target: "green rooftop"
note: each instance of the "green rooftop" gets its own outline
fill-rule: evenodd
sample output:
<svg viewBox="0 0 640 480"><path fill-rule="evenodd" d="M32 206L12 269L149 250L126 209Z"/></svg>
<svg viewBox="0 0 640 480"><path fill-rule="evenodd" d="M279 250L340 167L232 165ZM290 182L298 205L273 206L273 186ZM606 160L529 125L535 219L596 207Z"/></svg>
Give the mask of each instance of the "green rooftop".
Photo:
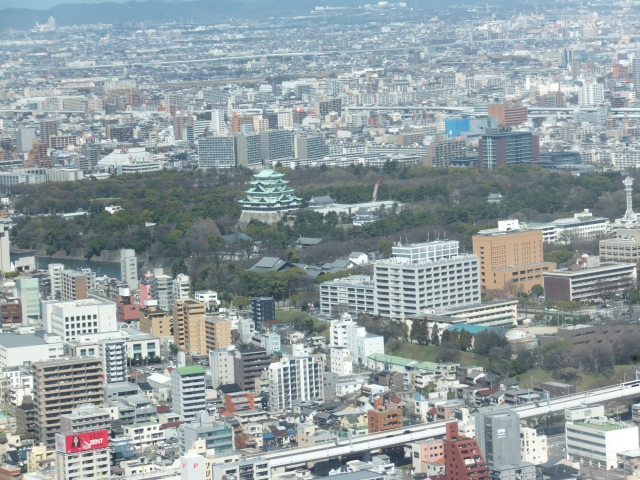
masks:
<svg viewBox="0 0 640 480"><path fill-rule="evenodd" d="M420 369L424 369L432 371L435 371L438 365L434 362L424 361L420 363L419 362L416 366L415 364L414 367Z"/></svg>
<svg viewBox="0 0 640 480"><path fill-rule="evenodd" d="M613 424L608 423L606 424L599 424L588 422L574 422L574 424L580 426L596 430L605 432L612 431L621 430L629 428L635 428L633 425L617 423Z"/></svg>
<svg viewBox="0 0 640 480"><path fill-rule="evenodd" d="M182 367L176 368L177 372L182 376L197 375L204 374L205 372L204 368L201 366L190 366L186 367Z"/></svg>
<svg viewBox="0 0 640 480"><path fill-rule="evenodd" d="M367 357L375 361L384 362L389 363L395 365L405 366L413 362L417 362L415 360L381 353L374 353Z"/></svg>

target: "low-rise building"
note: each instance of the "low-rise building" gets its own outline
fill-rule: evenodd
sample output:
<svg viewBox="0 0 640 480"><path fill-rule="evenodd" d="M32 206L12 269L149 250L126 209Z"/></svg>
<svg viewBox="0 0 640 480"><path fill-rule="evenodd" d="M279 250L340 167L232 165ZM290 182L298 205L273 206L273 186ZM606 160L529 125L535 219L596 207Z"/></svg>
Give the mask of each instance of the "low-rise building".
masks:
<svg viewBox="0 0 640 480"><path fill-rule="evenodd" d="M344 306L347 311L354 313L361 312L375 314L375 286L369 275L353 275L349 277L327 281L320 284L320 309L322 314L327 315L331 315L332 309L338 305Z"/></svg>
<svg viewBox="0 0 640 480"><path fill-rule="evenodd" d="M151 446L154 446L165 440L165 433L161 425L155 422L144 422L123 426L123 435L133 440L134 447L137 449L144 449Z"/></svg>
<svg viewBox="0 0 640 480"><path fill-rule="evenodd" d="M539 433L533 428L520 426L521 448L521 458L523 462L528 462L535 465L539 465L547 462L548 458L547 441L547 436Z"/></svg>

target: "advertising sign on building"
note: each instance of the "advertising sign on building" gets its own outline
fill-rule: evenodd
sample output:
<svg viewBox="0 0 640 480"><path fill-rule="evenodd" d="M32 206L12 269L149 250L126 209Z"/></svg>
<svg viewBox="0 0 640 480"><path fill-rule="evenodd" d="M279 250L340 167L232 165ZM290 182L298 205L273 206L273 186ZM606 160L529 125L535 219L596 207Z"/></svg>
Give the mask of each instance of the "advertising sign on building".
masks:
<svg viewBox="0 0 640 480"><path fill-rule="evenodd" d="M108 430L98 430L98 431L69 434L56 434L56 451L60 453L73 453L93 450L98 449L107 448L109 444L109 439Z"/></svg>

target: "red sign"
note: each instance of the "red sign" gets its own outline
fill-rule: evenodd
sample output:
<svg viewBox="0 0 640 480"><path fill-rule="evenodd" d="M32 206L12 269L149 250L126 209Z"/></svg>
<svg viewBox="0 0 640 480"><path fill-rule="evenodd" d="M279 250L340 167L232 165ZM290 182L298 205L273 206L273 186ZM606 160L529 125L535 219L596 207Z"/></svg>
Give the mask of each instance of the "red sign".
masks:
<svg viewBox="0 0 640 480"><path fill-rule="evenodd" d="M56 434L56 451L62 453L73 453L98 449L107 448L109 443L108 430L99 430L97 431L65 435L61 434Z"/></svg>

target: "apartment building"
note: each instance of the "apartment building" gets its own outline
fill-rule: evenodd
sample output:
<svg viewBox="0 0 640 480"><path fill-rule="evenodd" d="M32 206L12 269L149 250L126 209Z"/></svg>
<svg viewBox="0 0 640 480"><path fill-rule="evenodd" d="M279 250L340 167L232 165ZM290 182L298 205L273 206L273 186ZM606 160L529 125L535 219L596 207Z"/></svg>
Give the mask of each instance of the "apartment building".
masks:
<svg viewBox="0 0 640 480"><path fill-rule="evenodd" d="M183 367L174 368L171 373L171 391L173 412L182 416L185 422L189 422L195 420L199 412L206 410L205 375L205 370L200 366Z"/></svg>
<svg viewBox="0 0 640 480"><path fill-rule="evenodd" d="M293 132L289 130L278 129L276 130L268 130L260 133L261 139L261 148L263 160L268 161L294 157L294 141Z"/></svg>
<svg viewBox="0 0 640 480"><path fill-rule="evenodd" d="M103 339L98 342L98 355L102 360L102 365L105 383L119 383L127 381L127 364L126 343L124 339Z"/></svg>
<svg viewBox="0 0 640 480"><path fill-rule="evenodd" d="M556 270L551 272L545 272L543 276L544 282L545 296L546 300L563 301L582 301L602 298L614 294L621 294L636 287L637 279L637 269L635 263L601 262L598 256L583 255L577 262L569 268Z"/></svg>
<svg viewBox="0 0 640 480"><path fill-rule="evenodd" d="M131 291L136 291L138 288L138 273L137 260L135 250L131 249L120 249L121 280L127 283L128 286Z"/></svg>
<svg viewBox="0 0 640 480"><path fill-rule="evenodd" d="M176 278L172 281L172 295L173 301L185 299L189 298L190 294L191 281L189 276L185 274L178 274Z"/></svg>
<svg viewBox="0 0 640 480"><path fill-rule="evenodd" d="M229 320L215 317L204 317L205 341L206 345L205 348L205 352L213 349L215 350L224 349L231 345L231 323Z"/></svg>
<svg viewBox="0 0 640 480"><path fill-rule="evenodd" d="M153 275L150 279L150 297L158 302L158 307L162 310L169 312L172 310L173 302L173 278L169 275L165 275L162 268L155 268ZM142 292L141 293L141 305L146 306L142 301ZM140 285L141 291L143 286Z"/></svg>
<svg viewBox="0 0 640 480"><path fill-rule="evenodd" d="M351 313L355 313L362 312L371 314L375 314L375 286L369 275L353 275L348 277L340 279L336 279L321 283L319 288L320 292L320 305L321 313L327 315L332 315L332 308L338 305L344 306Z"/></svg>
<svg viewBox="0 0 640 480"><path fill-rule="evenodd" d="M62 478L70 480L77 480L94 477L105 479L111 479L110 465L111 461L111 453L109 447L109 435L111 424L109 412L92 404L87 404L75 409L69 414L61 415L60 420L61 425L60 432L56 434L56 468L57 478Z"/></svg>
<svg viewBox="0 0 640 480"><path fill-rule="evenodd" d="M92 297L84 300L68 301L42 301L44 327L46 332L58 335L66 342L78 340L81 335L118 331L116 307L115 303Z"/></svg>
<svg viewBox="0 0 640 480"><path fill-rule="evenodd" d="M221 385L231 384L235 382L234 355L234 351L227 349L222 349L218 350L214 349L209 351L209 362L211 370L211 384L214 389Z"/></svg>
<svg viewBox="0 0 640 480"><path fill-rule="evenodd" d="M449 161L466 157L466 143L464 140L444 139L438 139L426 145L426 154L424 162L425 165L440 168L447 168L451 165Z"/></svg>
<svg viewBox="0 0 640 480"><path fill-rule="evenodd" d="M488 116L492 118L497 118L499 126L506 127L519 125L528 121L528 106L511 104L488 104Z"/></svg>
<svg viewBox="0 0 640 480"><path fill-rule="evenodd" d="M61 276L63 270L65 269L63 264L59 263L51 263L48 267L49 274L50 278L50 294L52 300L60 300L61 298L62 283Z"/></svg>
<svg viewBox="0 0 640 480"><path fill-rule="evenodd" d="M533 428L520 426L521 448L521 458L523 462L529 462L535 465L540 465L548 461L547 436L538 432Z"/></svg>
<svg viewBox="0 0 640 480"><path fill-rule="evenodd" d="M234 350L234 370L235 382L244 390L254 390L256 381L263 373L269 369L271 355L263 348L246 348L242 349L238 348Z"/></svg>
<svg viewBox="0 0 640 480"><path fill-rule="evenodd" d="M520 439L520 419L518 413L511 411L504 411L504 409L499 408L494 410L484 410L475 415L475 424L476 438L488 466L495 466L520 463L521 459L521 451L519 442L513 439Z"/></svg>
<svg viewBox="0 0 640 480"><path fill-rule="evenodd" d="M329 148L324 138L320 136L305 136L297 135L295 138L295 157L302 160L314 160L322 158L329 154Z"/></svg>
<svg viewBox="0 0 640 480"><path fill-rule="evenodd" d="M141 422L123 426L123 436L132 439L133 444L136 449L145 449L156 445L164 441L165 437L165 431L161 428L162 424L151 421L149 422Z"/></svg>
<svg viewBox="0 0 640 480"><path fill-rule="evenodd" d="M373 409L367 412L368 418L368 434L375 433L402 428L403 422L402 408L394 404L385 404L385 397L377 397L373 403Z"/></svg>
<svg viewBox="0 0 640 480"><path fill-rule="evenodd" d="M245 134L238 134L234 137L235 145L236 165L248 168L256 168L262 166L262 142L260 134L256 133L247 133Z"/></svg>
<svg viewBox="0 0 640 480"><path fill-rule="evenodd" d="M444 441L444 453L445 473L447 480L488 480L488 469L484 459L483 454L476 440L459 434L458 426L458 422L451 422L446 424L446 435Z"/></svg>
<svg viewBox="0 0 640 480"><path fill-rule="evenodd" d="M601 261L628 262L632 262L637 263L640 259L640 229L618 228L616 232L616 238L599 240L599 254Z"/></svg>
<svg viewBox="0 0 640 480"><path fill-rule="evenodd" d="M88 298L90 289L95 289L95 273L89 270L85 271L66 269L60 273L60 283L61 287L60 292L60 299L63 301L79 300Z"/></svg>
<svg viewBox="0 0 640 480"><path fill-rule="evenodd" d="M269 410L275 412L290 410L297 401L311 401L323 399L323 383L324 365L318 358L305 354L304 355L282 356L279 362L271 363L268 370L269 380Z"/></svg>
<svg viewBox="0 0 640 480"><path fill-rule="evenodd" d="M184 454L193 448L194 442L198 440L204 440L205 448L213 454L213 458L226 457L234 453L235 447L235 437L233 428L225 423L217 422L210 418L206 411L199 413L195 420L191 422L182 424L178 428L178 442L180 454Z"/></svg>
<svg viewBox="0 0 640 480"><path fill-rule="evenodd" d="M480 303L479 264L477 256L469 254L459 254L459 241L439 240L437 241L406 245L397 244L392 248L393 258L377 261L374 267L374 273L376 312L382 316L396 320L403 320L408 316L420 313L427 309L439 309L476 303Z"/></svg>
<svg viewBox="0 0 640 480"><path fill-rule="evenodd" d="M203 323L206 312L206 304L197 301L193 299L175 300L173 307L174 345L185 352L206 354L206 337Z"/></svg>
<svg viewBox="0 0 640 480"><path fill-rule="evenodd" d="M480 259L480 274L482 290L499 290L508 288L526 293L536 284L543 285L543 273L555 270L556 266L554 262L545 262L543 258L543 239L542 232L538 230L526 230L520 226L518 220L498 221L498 228L482 230L472 237L473 253Z"/></svg>
<svg viewBox="0 0 640 480"><path fill-rule="evenodd" d="M256 328L260 329L264 322L268 320L273 320L276 318L275 313L276 312L275 305L275 300L271 297L255 297L251 299L252 319Z"/></svg>
<svg viewBox="0 0 640 480"><path fill-rule="evenodd" d="M93 357L67 359L45 361L32 364L34 375L34 389L33 396L35 411L35 432L37 441L52 447L56 441L55 434L59 432L61 427L61 415L66 414L71 414L75 408L87 403L92 403L98 407L102 407L104 391L102 376L103 372L101 359Z"/></svg>
<svg viewBox="0 0 640 480"><path fill-rule="evenodd" d="M139 311L140 317L140 330L159 338L165 337L171 335L171 316L165 311L158 309L156 300L149 300L146 307L142 307Z"/></svg>

